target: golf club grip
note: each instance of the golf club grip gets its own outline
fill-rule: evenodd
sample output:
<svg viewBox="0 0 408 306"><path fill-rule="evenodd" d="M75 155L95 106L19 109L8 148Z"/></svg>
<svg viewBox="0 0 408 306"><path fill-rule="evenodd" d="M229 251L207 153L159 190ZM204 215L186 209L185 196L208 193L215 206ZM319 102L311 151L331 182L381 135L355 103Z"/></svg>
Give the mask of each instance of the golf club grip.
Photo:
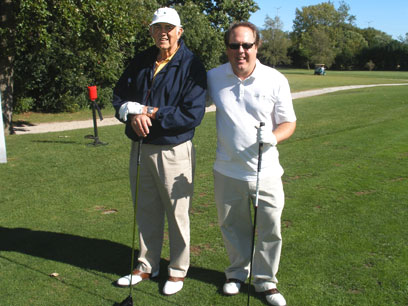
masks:
<svg viewBox="0 0 408 306"><path fill-rule="evenodd" d="M263 143L261 142L259 143L258 158L258 166L257 171L260 172L261 170L262 157ZM260 127L265 126L265 123L264 122L260 122Z"/></svg>

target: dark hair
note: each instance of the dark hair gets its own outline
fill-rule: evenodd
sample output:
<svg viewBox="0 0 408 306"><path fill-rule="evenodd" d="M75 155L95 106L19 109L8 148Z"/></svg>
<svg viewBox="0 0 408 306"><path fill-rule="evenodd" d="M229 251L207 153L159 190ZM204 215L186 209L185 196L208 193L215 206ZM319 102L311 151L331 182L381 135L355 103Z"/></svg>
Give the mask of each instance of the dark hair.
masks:
<svg viewBox="0 0 408 306"><path fill-rule="evenodd" d="M249 28L253 31L255 38L255 44L258 48L259 47L260 41L260 36L259 31L255 25L250 22L244 21L246 22L237 22L232 24L229 28L224 34L224 43L228 48L230 35L233 30L238 27L245 27Z"/></svg>

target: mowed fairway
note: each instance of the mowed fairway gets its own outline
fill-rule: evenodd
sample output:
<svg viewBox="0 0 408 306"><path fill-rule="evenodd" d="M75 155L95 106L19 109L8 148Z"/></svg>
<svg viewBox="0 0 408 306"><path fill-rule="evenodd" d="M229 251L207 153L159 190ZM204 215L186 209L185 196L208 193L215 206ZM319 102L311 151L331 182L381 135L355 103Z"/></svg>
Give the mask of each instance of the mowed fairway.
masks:
<svg viewBox="0 0 408 306"><path fill-rule="evenodd" d="M313 75L313 70L297 69L284 69L280 71L288 78L292 92L296 92L319 88L325 88L339 86L357 85L380 84L403 83L408 83L408 71L397 72L389 71L333 71L327 70L327 75L323 76L317 76Z"/></svg>
<svg viewBox="0 0 408 306"><path fill-rule="evenodd" d="M408 305L408 86L394 86L343 91L294 101L298 122L297 130L291 139L279 145L281 160L285 173L283 178L287 200L282 219L283 245L278 287L285 296L289 305ZM129 142L123 134L123 126L99 128L99 137L110 144L100 147L85 146L90 140L83 139L92 129L34 135L6 136L8 164L0 164L0 305L112 305L126 298L130 290L116 287L112 284L120 276L129 273L132 211L128 179ZM160 294L166 279L169 254L167 238L163 248L161 273L159 279L142 283L134 288L134 305L246 305L246 286L240 295L228 297L222 295L223 271L228 262L219 230L213 196L212 168L216 144L215 113L207 113L195 136L197 155L195 195L191 212L191 268L183 290L174 296L166 297ZM253 293L250 305L266 305L263 296Z"/></svg>

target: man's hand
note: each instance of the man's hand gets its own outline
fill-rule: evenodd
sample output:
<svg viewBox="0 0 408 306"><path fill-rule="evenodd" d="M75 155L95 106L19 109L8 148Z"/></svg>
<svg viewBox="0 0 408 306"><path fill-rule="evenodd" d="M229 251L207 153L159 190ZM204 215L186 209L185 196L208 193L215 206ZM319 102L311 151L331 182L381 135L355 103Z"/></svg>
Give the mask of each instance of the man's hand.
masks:
<svg viewBox="0 0 408 306"><path fill-rule="evenodd" d="M272 131L272 128L269 126L264 126L266 125L258 127L257 136L257 141L260 143L269 144L273 146L276 146L278 142L276 137Z"/></svg>
<svg viewBox="0 0 408 306"><path fill-rule="evenodd" d="M140 115L132 115L130 116L131 120L131 125L136 134L140 137L146 137L149 133L149 127L153 125L152 124L151 120L147 115L143 114L138 114Z"/></svg>
<svg viewBox="0 0 408 306"><path fill-rule="evenodd" d="M122 121L127 121L127 116L131 114L132 115L142 114L143 112L144 106L140 104L137 102L126 102L120 107L119 112L120 119L124 120Z"/></svg>

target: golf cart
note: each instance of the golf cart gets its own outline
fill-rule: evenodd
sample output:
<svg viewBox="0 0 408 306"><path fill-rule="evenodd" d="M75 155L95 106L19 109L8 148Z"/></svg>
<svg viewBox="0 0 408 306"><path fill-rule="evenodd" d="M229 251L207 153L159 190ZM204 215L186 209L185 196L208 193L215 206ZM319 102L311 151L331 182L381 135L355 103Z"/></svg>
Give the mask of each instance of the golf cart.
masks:
<svg viewBox="0 0 408 306"><path fill-rule="evenodd" d="M315 64L315 68L314 75L324 75L326 74L325 69L325 65L323 64Z"/></svg>

